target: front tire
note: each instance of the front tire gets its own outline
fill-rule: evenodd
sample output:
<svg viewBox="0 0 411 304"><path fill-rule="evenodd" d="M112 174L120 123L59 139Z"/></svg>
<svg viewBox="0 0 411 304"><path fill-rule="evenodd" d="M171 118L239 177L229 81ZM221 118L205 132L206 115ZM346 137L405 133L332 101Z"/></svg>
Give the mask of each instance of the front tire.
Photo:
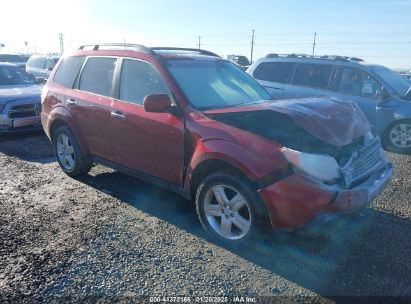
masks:
<svg viewBox="0 0 411 304"><path fill-rule="evenodd" d="M57 157L58 162L62 170L68 175L73 177L88 173L91 168L92 164L84 155L81 151L78 143L75 137L70 129L66 126L61 126L53 133L53 145L55 153Z"/></svg>
<svg viewBox="0 0 411 304"><path fill-rule="evenodd" d="M401 120L394 123L388 127L384 135L384 143L387 149L388 150L396 153L405 154L411 154L411 120Z"/></svg>
<svg viewBox="0 0 411 304"><path fill-rule="evenodd" d="M260 242L265 236L268 228L267 213L265 206L254 189L247 183L237 176L220 172L211 174L202 181L197 191L196 200L196 207L198 216L201 223L205 230L214 238L225 245L236 246Z"/></svg>

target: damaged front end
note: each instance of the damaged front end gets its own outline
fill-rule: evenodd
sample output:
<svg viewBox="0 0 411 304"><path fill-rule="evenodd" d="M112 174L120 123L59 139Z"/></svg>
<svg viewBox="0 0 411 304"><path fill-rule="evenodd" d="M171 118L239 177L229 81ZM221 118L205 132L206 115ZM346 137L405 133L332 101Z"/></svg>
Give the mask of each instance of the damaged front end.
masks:
<svg viewBox="0 0 411 304"><path fill-rule="evenodd" d="M273 226L285 228L296 228L306 224L322 214L354 212L367 207L374 198L376 198L392 177L393 169L381 146L379 138L371 134L367 120L356 104L329 98L315 98L313 99L293 100L270 103L253 109L245 107L243 112L208 113L209 117L224 123L256 134L282 145L281 151L295 170L292 174L270 185L265 185L259 191L269 211Z"/></svg>

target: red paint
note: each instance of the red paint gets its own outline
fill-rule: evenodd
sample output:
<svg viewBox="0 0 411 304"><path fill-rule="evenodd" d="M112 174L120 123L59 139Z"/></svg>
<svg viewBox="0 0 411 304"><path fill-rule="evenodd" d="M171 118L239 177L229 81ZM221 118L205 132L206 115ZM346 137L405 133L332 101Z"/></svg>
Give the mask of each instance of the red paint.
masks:
<svg viewBox="0 0 411 304"><path fill-rule="evenodd" d="M50 131L54 122L63 121L72 129L84 153L91 154L158 178L180 187L186 191L190 191L192 174L199 165L208 160L220 160L235 167L251 180L257 183L264 177L290 164L281 153L281 145L256 135L208 118L203 113L193 109L170 75L157 57L150 54L131 51L78 51L75 55L94 56L112 56L137 58L151 63L157 70L172 93L181 111L181 115L146 112L143 106L125 102L114 98L104 97L72 89L67 89L53 82L55 70L51 75L45 89L49 91L43 103L42 121L46 134L51 137ZM322 185L300 174L295 174L258 191L267 207L273 226L291 228L298 227L310 221L323 212L338 212L367 205L364 193L347 191L339 194L325 189ZM266 103L258 106L221 110L219 112L250 111L270 106ZM123 120L112 117L111 112L121 113L127 118ZM69 106L66 101L70 98L76 99L77 106ZM163 107L165 101L159 98L156 106Z"/></svg>

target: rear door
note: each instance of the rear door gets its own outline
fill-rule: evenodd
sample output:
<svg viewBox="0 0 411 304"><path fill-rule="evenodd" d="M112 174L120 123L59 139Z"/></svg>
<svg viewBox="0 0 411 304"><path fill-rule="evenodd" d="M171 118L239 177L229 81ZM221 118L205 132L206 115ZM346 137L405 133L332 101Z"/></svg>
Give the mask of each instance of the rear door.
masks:
<svg viewBox="0 0 411 304"><path fill-rule="evenodd" d="M145 112L143 105L144 96L161 93L169 94L172 99L171 94L158 72L149 62L132 59L122 59L122 66L118 76L117 97L113 105L111 121L112 129L112 140L114 148L116 162L122 165L150 176L157 177L172 183L180 185L182 181L184 144L184 119L167 113L151 113Z"/></svg>
<svg viewBox="0 0 411 304"><path fill-rule="evenodd" d="M291 85L287 85L284 89L285 98L299 98L327 96L334 95L328 90L331 83L331 78L333 66L328 64L302 63L297 66Z"/></svg>
<svg viewBox="0 0 411 304"><path fill-rule="evenodd" d="M291 62L262 62L257 66L253 72L253 76L270 94L275 99L280 99L284 98L284 88L285 84L289 82L292 71L295 64Z"/></svg>
<svg viewBox="0 0 411 304"><path fill-rule="evenodd" d="M378 97L381 93L383 89L382 84L367 72L357 68L348 66L341 66L338 70L335 83L333 87L334 95L340 98L355 101L359 106L366 116L373 130L376 125L376 119L377 107L379 103L379 99Z"/></svg>
<svg viewBox="0 0 411 304"><path fill-rule="evenodd" d="M92 155L97 156L110 161L114 161L113 151L111 143L110 130L111 110L113 86L113 77L116 64L118 58L112 57L88 57L82 68L79 76L76 82L75 89L70 91L70 95L66 96L66 106L70 109L75 125L77 131L87 146L88 152Z"/></svg>

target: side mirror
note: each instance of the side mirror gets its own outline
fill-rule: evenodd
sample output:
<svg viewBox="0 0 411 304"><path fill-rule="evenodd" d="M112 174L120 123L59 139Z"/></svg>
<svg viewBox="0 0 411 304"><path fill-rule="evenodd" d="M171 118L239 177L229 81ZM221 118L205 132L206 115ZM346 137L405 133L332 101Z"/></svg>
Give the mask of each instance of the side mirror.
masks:
<svg viewBox="0 0 411 304"><path fill-rule="evenodd" d="M39 84L46 84L47 81L48 80L42 77L36 77L36 82Z"/></svg>
<svg viewBox="0 0 411 304"><path fill-rule="evenodd" d="M386 90L383 88L376 90L376 98L380 100L381 101L383 101L389 98L390 96L390 95L387 90Z"/></svg>
<svg viewBox="0 0 411 304"><path fill-rule="evenodd" d="M144 106L144 110L147 112L159 113L163 113L170 112L172 105L170 97L166 94L151 94L153 95L148 95L145 97L143 102Z"/></svg>

